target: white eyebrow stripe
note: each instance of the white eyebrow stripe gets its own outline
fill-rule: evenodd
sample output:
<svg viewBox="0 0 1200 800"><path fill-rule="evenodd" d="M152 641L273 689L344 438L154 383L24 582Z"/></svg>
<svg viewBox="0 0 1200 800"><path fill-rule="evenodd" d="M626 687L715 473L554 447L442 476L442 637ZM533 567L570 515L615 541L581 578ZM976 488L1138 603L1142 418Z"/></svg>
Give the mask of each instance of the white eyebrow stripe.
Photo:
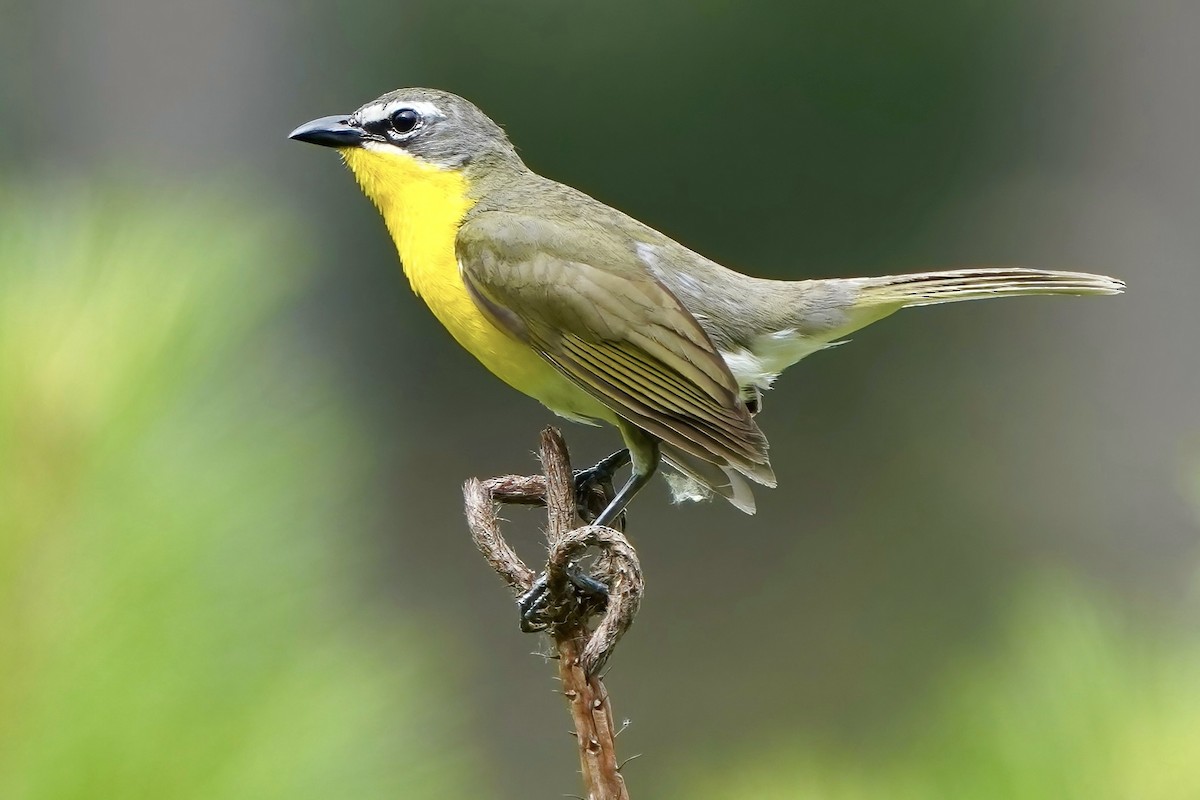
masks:
<svg viewBox="0 0 1200 800"><path fill-rule="evenodd" d="M361 123L368 123L381 121L388 118L396 111L402 108L411 108L425 117L444 118L445 114L433 103L426 101L416 101L394 100L384 104L374 104L364 109L361 115Z"/></svg>

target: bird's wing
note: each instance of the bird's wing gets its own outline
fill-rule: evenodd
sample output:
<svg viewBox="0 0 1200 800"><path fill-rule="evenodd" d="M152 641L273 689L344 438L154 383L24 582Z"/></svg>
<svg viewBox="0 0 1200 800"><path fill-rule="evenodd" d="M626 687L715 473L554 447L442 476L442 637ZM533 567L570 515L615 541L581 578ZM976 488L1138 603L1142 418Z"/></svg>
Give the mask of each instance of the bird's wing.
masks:
<svg viewBox="0 0 1200 800"><path fill-rule="evenodd" d="M703 329L677 298L645 269L627 240L594 226L575 226L492 210L467 220L457 236L456 252L463 279L479 307L502 329L528 344L569 379L625 419L658 438L710 463L727 464L764 483L775 484L767 459L767 442L747 409L729 369Z"/></svg>

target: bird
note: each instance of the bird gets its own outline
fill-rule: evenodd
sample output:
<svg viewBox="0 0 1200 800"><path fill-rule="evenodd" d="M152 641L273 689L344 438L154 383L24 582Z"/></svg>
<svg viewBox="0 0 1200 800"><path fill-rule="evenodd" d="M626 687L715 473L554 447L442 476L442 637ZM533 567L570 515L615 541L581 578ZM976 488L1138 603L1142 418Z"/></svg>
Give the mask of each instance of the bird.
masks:
<svg viewBox="0 0 1200 800"><path fill-rule="evenodd" d="M608 480L628 463L631 474L592 522L610 526L663 464L676 500L722 496L747 514L756 511L751 485L776 486L765 437L757 422L764 394L782 372L810 354L842 342L847 335L907 307L1023 295L1114 295L1125 291L1124 281L1098 274L1016 267L956 269L870 277L777 280L751 276L722 266L634 218L574 188L529 169L501 127L469 100L442 90L405 87L383 95L350 114L321 117L296 128L289 138L335 149L382 216L411 286L453 338L498 378L568 420L616 427L625 447L578 476L586 481Z"/></svg>

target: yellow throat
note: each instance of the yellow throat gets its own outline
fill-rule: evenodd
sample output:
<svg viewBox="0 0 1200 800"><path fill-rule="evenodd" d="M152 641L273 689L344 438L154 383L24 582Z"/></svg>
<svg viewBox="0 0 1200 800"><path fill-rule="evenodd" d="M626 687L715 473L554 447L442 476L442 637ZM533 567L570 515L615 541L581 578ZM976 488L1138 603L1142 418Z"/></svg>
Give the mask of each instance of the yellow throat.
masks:
<svg viewBox="0 0 1200 800"><path fill-rule="evenodd" d="M478 308L462 280L455 251L457 233L474 202L470 197L468 180L461 170L436 166L399 152L355 148L342 150L342 156L364 192L380 210L412 287L456 340L492 372L515 389L535 398L560 415L583 420L614 419L613 413L569 381L528 346L494 325Z"/></svg>

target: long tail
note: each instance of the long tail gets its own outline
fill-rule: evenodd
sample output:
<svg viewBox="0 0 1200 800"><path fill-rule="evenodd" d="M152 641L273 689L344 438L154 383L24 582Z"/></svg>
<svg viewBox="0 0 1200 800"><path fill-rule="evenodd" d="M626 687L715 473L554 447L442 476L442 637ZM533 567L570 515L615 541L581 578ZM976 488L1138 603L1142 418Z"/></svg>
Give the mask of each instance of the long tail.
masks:
<svg viewBox="0 0 1200 800"><path fill-rule="evenodd" d="M983 268L909 274L856 279L860 290L856 305L906 307L1008 296L1035 295L1112 295L1124 292L1125 282L1106 276L1080 272L1052 271L1022 268Z"/></svg>
<svg viewBox="0 0 1200 800"><path fill-rule="evenodd" d="M794 291L782 322L771 319L749 349L725 356L739 385L758 394L769 387L779 373L802 358L902 308L952 302L1027 295L1112 295L1124 292L1124 281L1096 274L1021 268L977 268L875 277L814 280L784 284L783 292ZM662 459L677 472L669 478L675 500L700 499L710 492L721 495L744 512L753 514L755 506L749 483L734 469L700 461L662 442ZM760 304L762 309L776 309L780 283L771 282L771 299ZM756 481L773 487L775 478L768 470L761 476L750 475Z"/></svg>
<svg viewBox="0 0 1200 800"><path fill-rule="evenodd" d="M904 308L962 301L1033 295L1112 295L1124 292L1125 282L1107 276L1078 272L1056 271L1012 267L1008 268L979 268L812 282L836 296L844 294L846 313L843 319L821 332L809 332L813 340L832 342Z"/></svg>

